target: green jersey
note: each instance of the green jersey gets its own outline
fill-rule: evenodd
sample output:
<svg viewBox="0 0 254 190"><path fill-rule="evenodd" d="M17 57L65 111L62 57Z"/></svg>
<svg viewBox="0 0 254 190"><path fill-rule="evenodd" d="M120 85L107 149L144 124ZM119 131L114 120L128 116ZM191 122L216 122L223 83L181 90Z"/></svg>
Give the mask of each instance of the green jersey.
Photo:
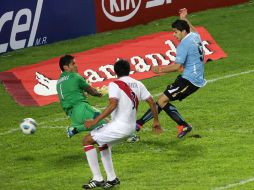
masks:
<svg viewBox="0 0 254 190"><path fill-rule="evenodd" d="M83 93L84 89L88 86L89 86L85 79L77 73L73 72L63 72L57 82L57 87L56 85L58 95L61 105L63 109L70 118L71 120L71 127L72 127L76 128L77 132L86 131L90 131L99 126L106 123L105 120L102 120L94 126L90 128L86 128L84 124L86 120L94 119L96 117L100 114L100 112L94 108L87 102L86 98Z"/></svg>
<svg viewBox="0 0 254 190"><path fill-rule="evenodd" d="M80 75L78 73L72 72L63 72L60 76L59 80L57 81L57 85L56 87L61 106L62 106L63 110L69 115L69 113L68 112L72 110L74 107L80 103L84 102L88 103L87 102L86 98L83 93L84 90L88 85L84 78Z"/></svg>

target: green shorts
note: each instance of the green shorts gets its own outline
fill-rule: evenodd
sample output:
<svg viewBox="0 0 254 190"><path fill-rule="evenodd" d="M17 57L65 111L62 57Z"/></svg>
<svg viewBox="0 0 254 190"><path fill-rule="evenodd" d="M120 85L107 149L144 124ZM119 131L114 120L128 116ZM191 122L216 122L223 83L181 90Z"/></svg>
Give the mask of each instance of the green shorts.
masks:
<svg viewBox="0 0 254 190"><path fill-rule="evenodd" d="M102 120L94 126L90 128L86 128L84 124L86 120L94 119L95 118L100 114L99 110L97 110L90 105L90 104L83 102L77 105L73 108L70 116L71 122L71 127L77 128L78 132L85 131L90 131L99 126L106 123L106 121L104 120Z"/></svg>

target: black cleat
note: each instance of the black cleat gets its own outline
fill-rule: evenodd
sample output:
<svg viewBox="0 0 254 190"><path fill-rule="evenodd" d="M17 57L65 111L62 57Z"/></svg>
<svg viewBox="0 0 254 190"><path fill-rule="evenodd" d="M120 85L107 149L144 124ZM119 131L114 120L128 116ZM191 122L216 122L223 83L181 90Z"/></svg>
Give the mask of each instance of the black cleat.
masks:
<svg viewBox="0 0 254 190"><path fill-rule="evenodd" d="M107 181L103 184L103 188L106 189L112 188L114 186L120 184L120 182L119 178L116 177L115 179L111 181Z"/></svg>
<svg viewBox="0 0 254 190"><path fill-rule="evenodd" d="M67 137L71 138L73 136L78 133L77 129L73 127L67 127L66 131L67 135Z"/></svg>
<svg viewBox="0 0 254 190"><path fill-rule="evenodd" d="M87 189L93 189L99 187L104 187L105 182L103 181L105 180L100 181L92 180L91 179L88 183L83 185L82 188Z"/></svg>

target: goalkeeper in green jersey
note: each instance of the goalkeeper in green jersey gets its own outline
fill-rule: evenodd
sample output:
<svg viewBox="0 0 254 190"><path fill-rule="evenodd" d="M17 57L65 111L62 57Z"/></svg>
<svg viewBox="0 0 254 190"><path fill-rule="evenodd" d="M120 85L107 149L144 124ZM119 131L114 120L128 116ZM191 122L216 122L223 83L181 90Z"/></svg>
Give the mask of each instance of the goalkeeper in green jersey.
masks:
<svg viewBox="0 0 254 190"><path fill-rule="evenodd" d="M101 113L91 106L86 99L85 92L93 96L101 97L103 95L87 83L84 78L80 75L78 73L77 65L76 65L74 57L70 55L66 55L61 57L59 62L59 66L62 72L56 86L58 95L60 102L61 106L67 115L71 120L71 126L67 128L67 136L70 137L82 131L90 131L95 128L107 122L104 120L101 121L92 128L85 128L84 122L89 119L93 119Z"/></svg>

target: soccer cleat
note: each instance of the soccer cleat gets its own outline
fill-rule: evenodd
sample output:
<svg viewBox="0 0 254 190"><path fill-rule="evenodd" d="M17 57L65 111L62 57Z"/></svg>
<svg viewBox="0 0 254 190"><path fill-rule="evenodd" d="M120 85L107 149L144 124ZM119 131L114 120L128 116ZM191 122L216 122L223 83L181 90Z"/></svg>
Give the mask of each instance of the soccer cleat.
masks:
<svg viewBox="0 0 254 190"><path fill-rule="evenodd" d="M71 127L67 127L66 131L67 135L67 137L71 138L73 136L78 133L76 129L77 128Z"/></svg>
<svg viewBox="0 0 254 190"><path fill-rule="evenodd" d="M190 126L185 126L181 125L183 126L178 126L178 133L177 137L180 138L184 137L186 134L192 130L192 126L188 125Z"/></svg>
<svg viewBox="0 0 254 190"><path fill-rule="evenodd" d="M99 187L104 187L105 182L103 181L105 180L100 181L92 180L91 179L88 183L83 185L82 188L87 189L93 189Z"/></svg>
<svg viewBox="0 0 254 190"><path fill-rule="evenodd" d="M116 177L115 179L111 181L107 181L103 184L103 188L106 189L112 188L114 186L120 184L120 182L119 178Z"/></svg>
<svg viewBox="0 0 254 190"><path fill-rule="evenodd" d="M127 140L127 142L131 143L138 142L140 139L138 135L136 134L132 134Z"/></svg>

